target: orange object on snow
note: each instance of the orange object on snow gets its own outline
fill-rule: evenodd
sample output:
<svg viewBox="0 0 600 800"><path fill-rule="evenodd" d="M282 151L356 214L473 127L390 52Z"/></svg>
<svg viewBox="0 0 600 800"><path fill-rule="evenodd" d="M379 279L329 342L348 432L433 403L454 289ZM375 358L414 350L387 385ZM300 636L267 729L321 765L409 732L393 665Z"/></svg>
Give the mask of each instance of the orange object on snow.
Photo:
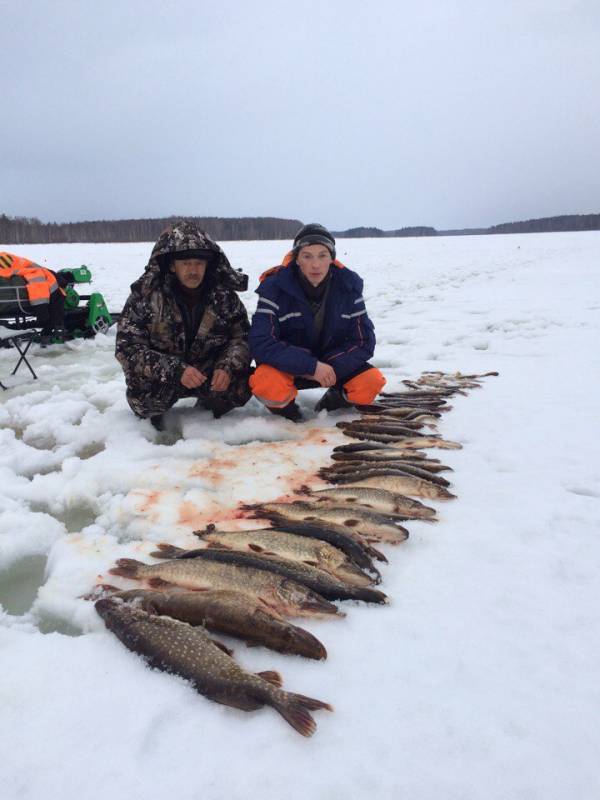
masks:
<svg viewBox="0 0 600 800"><path fill-rule="evenodd" d="M254 396L270 408L284 408L296 398L298 390L294 382L294 376L288 373L283 372L267 364L261 364L248 381ZM377 368L370 368L352 378L342 385L348 402L354 404L367 405L371 403L386 383L386 379Z"/></svg>
<svg viewBox="0 0 600 800"><path fill-rule="evenodd" d="M5 252L0 252L0 278L9 279L14 276L19 276L25 280L29 303L34 306L50 302L50 295L60 289L55 274L51 271L40 266L28 259Z"/></svg>

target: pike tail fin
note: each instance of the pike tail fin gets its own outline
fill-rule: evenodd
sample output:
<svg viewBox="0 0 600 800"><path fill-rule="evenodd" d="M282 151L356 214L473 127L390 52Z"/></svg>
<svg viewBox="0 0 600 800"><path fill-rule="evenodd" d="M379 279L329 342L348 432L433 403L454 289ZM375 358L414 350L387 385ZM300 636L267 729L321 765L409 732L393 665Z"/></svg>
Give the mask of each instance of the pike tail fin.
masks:
<svg viewBox="0 0 600 800"><path fill-rule="evenodd" d="M116 561L117 566L108 570L109 574L122 576L134 579L138 577L139 568L147 566L146 564L137 560L125 558L121 558Z"/></svg>
<svg viewBox="0 0 600 800"><path fill-rule="evenodd" d="M327 703L308 697L297 694L285 692L280 692L271 698L271 702L276 711L299 733L305 737L309 737L313 735L316 729L316 724L310 712L312 710L323 709L333 711L332 706Z"/></svg>
<svg viewBox="0 0 600 800"><path fill-rule="evenodd" d="M158 550L151 552L150 556L161 559L173 559L179 557L185 550L176 546L165 543L159 543L157 546Z"/></svg>

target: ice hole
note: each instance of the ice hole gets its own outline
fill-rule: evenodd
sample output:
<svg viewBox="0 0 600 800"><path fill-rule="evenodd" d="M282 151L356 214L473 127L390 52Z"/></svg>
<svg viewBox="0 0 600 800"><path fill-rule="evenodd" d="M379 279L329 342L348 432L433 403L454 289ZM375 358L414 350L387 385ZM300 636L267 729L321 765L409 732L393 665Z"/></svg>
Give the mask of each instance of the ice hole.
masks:
<svg viewBox="0 0 600 800"><path fill-rule="evenodd" d="M0 572L0 603L6 612L12 615L19 616L29 611L36 598L38 590L43 584L46 561L46 556L38 555L29 555L16 562L7 570Z"/></svg>
<svg viewBox="0 0 600 800"><path fill-rule="evenodd" d="M87 503L76 504L66 507L60 511L52 510L47 504L39 503L30 503L30 511L37 512L46 513L64 525L68 533L77 533L87 526L94 523L97 515L97 510Z"/></svg>
<svg viewBox="0 0 600 800"><path fill-rule="evenodd" d="M43 634L58 633L64 635L75 637L80 636L84 633L82 630L70 623L53 615L39 615L38 630Z"/></svg>

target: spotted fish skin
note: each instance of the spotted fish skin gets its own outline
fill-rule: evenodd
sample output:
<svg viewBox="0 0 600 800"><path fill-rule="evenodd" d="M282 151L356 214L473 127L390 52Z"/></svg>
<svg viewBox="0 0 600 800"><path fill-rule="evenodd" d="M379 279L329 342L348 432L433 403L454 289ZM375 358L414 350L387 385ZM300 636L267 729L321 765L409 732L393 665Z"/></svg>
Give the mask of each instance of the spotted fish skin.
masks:
<svg viewBox="0 0 600 800"><path fill-rule="evenodd" d="M124 591L116 591L110 596L135 604L148 613L168 616L195 626L200 625L210 631L229 635L280 652L298 655L317 660L325 659L327 655L325 648L312 634L288 622L284 618L269 610L260 602L240 592L221 590L211 590L199 592L180 591L176 592L135 589Z"/></svg>
<svg viewBox="0 0 600 800"><path fill-rule="evenodd" d="M358 586L368 586L374 581L354 564L341 550L326 542L273 529L230 531L220 531L213 527L213 529L195 533L198 537L207 542L209 546L217 546L239 551L251 551L256 553L287 558L327 571L339 579Z"/></svg>
<svg viewBox="0 0 600 800"><path fill-rule="evenodd" d="M404 495L373 487L341 486L318 490L309 490L305 493L310 494L311 498L319 502L323 501L338 505L346 503L352 507L358 506L367 508L385 514L398 514L401 518L432 519L436 516L436 510L425 505L419 501Z"/></svg>
<svg viewBox="0 0 600 800"><path fill-rule="evenodd" d="M203 548L187 551L170 545L162 544L159 551L152 554L160 557L161 551L169 557L189 559L233 565L262 570L289 578L299 584L307 587L328 600L343 600L351 599L384 604L388 601L386 595L379 591L370 588L351 585L336 578L329 573L311 566L286 559L249 552L207 548Z"/></svg>
<svg viewBox="0 0 600 800"><path fill-rule="evenodd" d="M443 487L422 479L400 473L392 474L388 471L376 469L372 469L358 472L354 475L346 475L327 478L332 482L355 487L374 487L388 490L392 492L431 499L453 500L456 496Z"/></svg>
<svg viewBox="0 0 600 800"><path fill-rule="evenodd" d="M164 616L155 616L116 599L106 598L96 601L95 607L108 629L112 631L127 648L141 656L153 667L180 676L189 681L199 693L216 702L246 711L254 710L270 704L302 735L311 736L317 727L309 710L323 709L332 710L330 705L314 699L280 690L281 679L278 673L268 672L253 674L243 670L221 646L210 639L205 630Z"/></svg>
<svg viewBox="0 0 600 800"><path fill-rule="evenodd" d="M274 511L292 520L335 525L340 528L354 531L368 541L383 541L395 544L402 542L408 537L408 531L396 524L394 520L372 511L352 508L345 506L331 506L323 504L297 501L292 503L272 503L264 504L263 508L267 511Z"/></svg>
<svg viewBox="0 0 600 800"><path fill-rule="evenodd" d="M251 595L279 613L289 616L335 615L340 613L336 606L305 586L283 576L250 567L219 563L197 559L177 559L150 565L131 559L119 559L116 567L109 570L110 574L146 581L152 587L178 586L187 590L228 589Z"/></svg>

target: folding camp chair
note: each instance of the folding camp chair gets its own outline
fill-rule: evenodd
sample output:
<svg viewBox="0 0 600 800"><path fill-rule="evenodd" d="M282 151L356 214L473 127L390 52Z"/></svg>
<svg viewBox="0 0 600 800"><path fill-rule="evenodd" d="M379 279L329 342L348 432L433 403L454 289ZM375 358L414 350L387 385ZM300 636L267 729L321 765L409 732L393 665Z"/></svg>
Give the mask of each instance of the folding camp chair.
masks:
<svg viewBox="0 0 600 800"><path fill-rule="evenodd" d="M22 363L26 365L35 380L38 378L27 357L28 351L34 338L38 333L36 329L14 330L0 326L0 342L6 342L17 350L19 357L18 361L11 374L15 375ZM4 391L8 388L0 380L0 386Z"/></svg>

